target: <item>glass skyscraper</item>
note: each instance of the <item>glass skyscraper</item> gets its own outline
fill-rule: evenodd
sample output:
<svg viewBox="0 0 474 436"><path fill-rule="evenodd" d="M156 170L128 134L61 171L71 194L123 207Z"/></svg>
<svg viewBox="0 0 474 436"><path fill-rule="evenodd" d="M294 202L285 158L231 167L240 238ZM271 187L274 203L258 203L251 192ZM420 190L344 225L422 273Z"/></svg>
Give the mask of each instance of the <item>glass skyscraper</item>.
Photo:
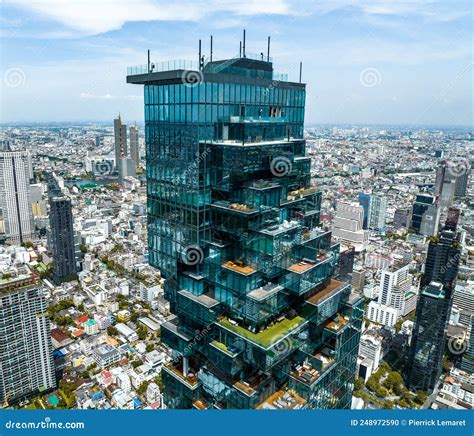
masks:
<svg viewBox="0 0 474 436"><path fill-rule="evenodd" d="M340 246L331 244L331 233L320 224L321 193L310 184L310 158L306 156L303 132L305 84L290 81L274 72L270 57L245 55L226 60L194 64L182 61L129 68L127 83L144 84L149 257L151 264L160 269L165 280L165 294L175 318L161 326L161 340L173 349L174 360L163 369L164 401L169 408L285 408L350 408L363 311L362 300L350 293L350 285L334 277Z"/></svg>
<svg viewBox="0 0 474 436"><path fill-rule="evenodd" d="M448 323L451 311L455 286L461 257L461 245L459 241L460 235L456 232L457 220L451 220L455 210L451 209L445 226L438 236L431 239L428 248L425 265L425 270L420 282L421 292L417 304L415 321L406 374L408 386L414 390L433 391L441 374Z"/></svg>

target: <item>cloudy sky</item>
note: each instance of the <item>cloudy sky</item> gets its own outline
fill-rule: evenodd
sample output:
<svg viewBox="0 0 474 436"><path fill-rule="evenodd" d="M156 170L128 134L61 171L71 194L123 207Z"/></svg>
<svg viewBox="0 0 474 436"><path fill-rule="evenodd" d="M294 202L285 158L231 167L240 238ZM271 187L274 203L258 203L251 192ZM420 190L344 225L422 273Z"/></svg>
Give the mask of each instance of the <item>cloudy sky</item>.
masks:
<svg viewBox="0 0 474 436"><path fill-rule="evenodd" d="M468 126L473 124L473 7L471 1L417 1L265 0L2 0L0 13L1 57L1 122L26 121L67 121L110 120L120 111L126 121L143 121L143 99L141 86L125 84L126 66L146 63L146 49L151 49L153 62L173 59L197 59L198 39L202 37L204 52L208 51L210 34L214 35L214 58L237 56L242 29L247 29L247 52L266 52L266 35L271 35L275 70L288 73L290 80L298 81L299 62L303 61L303 81L307 83L306 123L411 124Z"/></svg>

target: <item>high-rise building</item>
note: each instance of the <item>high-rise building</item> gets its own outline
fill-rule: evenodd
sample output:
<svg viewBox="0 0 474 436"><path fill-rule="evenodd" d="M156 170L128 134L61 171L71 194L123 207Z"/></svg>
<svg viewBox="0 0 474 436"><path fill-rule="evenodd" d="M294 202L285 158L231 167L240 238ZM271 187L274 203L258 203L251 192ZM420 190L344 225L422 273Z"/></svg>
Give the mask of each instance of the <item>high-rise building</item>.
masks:
<svg viewBox="0 0 474 436"><path fill-rule="evenodd" d="M76 264L75 243L74 239L73 218L71 200L64 196L54 196L49 198L50 239L49 237L50 250L52 254L53 266L53 274L54 280L57 284L75 275L77 271Z"/></svg>
<svg viewBox="0 0 474 436"><path fill-rule="evenodd" d="M444 353L446 338L447 325L449 318L449 312L450 303L445 291L442 283L433 281L422 290L417 305L416 319L412 338L407 367L407 386L414 391L419 390L431 392L435 387L440 377L442 368L442 361Z"/></svg>
<svg viewBox="0 0 474 436"><path fill-rule="evenodd" d="M429 391L433 390L440 376L442 368L442 359L445 346L448 322L450 317L456 280L459 269L461 251L459 237L455 227L450 229L444 227L439 236L431 239L428 248L424 271L420 284L422 290L417 304L416 317L411 344L407 369L407 382L410 388Z"/></svg>
<svg viewBox="0 0 474 436"><path fill-rule="evenodd" d="M415 308L416 304L416 294L412 289L412 277L409 271L410 265L405 262L396 263L382 271L377 301L371 301L368 306L367 311L367 316L371 321L392 327L401 316L405 316Z"/></svg>
<svg viewBox="0 0 474 436"><path fill-rule="evenodd" d="M118 118L114 120L114 133L115 155L115 163L118 169L119 168L120 162L122 157L127 157L128 153L127 142L127 127L122 121L120 113Z"/></svg>
<svg viewBox="0 0 474 436"><path fill-rule="evenodd" d="M368 228L379 232L383 232L385 228L386 213L387 207L387 198L375 195L372 195L371 198L370 211L369 215Z"/></svg>
<svg viewBox="0 0 474 436"><path fill-rule="evenodd" d="M33 176L32 172L31 157L29 151L22 151L0 150L0 209L3 216L5 237L7 242L14 243L22 243L34 239L34 226L31 203L30 182Z"/></svg>
<svg viewBox="0 0 474 436"><path fill-rule="evenodd" d="M441 201L441 205L448 207L452 204L453 198L461 198L466 196L467 188L471 171L471 162L467 159L456 161L448 161L444 160L440 161L436 174L435 187L435 195L439 197Z"/></svg>
<svg viewBox="0 0 474 436"><path fill-rule="evenodd" d="M375 230L380 232L384 230L385 226L386 213L387 205L387 201L385 197L383 197L371 194L359 194L359 204L363 207L364 211L363 228L368 229Z"/></svg>
<svg viewBox="0 0 474 436"><path fill-rule="evenodd" d="M135 166L138 167L140 162L139 147L139 139L137 126L135 124L130 126L129 130L130 146L130 155L131 159L135 162Z"/></svg>
<svg viewBox="0 0 474 436"><path fill-rule="evenodd" d="M128 83L145 84L145 121L148 197L148 238L150 263L161 270L166 298L175 317L161 326L161 338L173 351L174 360L163 368L164 402L170 408L260 408L350 408L363 310L361 298L350 293L350 285L332 278L339 256L339 244L331 245L331 233L320 226L321 193L310 185L310 158L306 156L303 129L305 86L276 75L271 61L244 54L240 57L207 63L193 70L180 60L156 66L157 72L134 68L129 70Z"/></svg>
<svg viewBox="0 0 474 436"><path fill-rule="evenodd" d="M416 231L416 232L426 236L433 236L437 234L440 215L440 210L436 201L436 197L428 195L418 194L412 208L412 217L411 228Z"/></svg>
<svg viewBox="0 0 474 436"><path fill-rule="evenodd" d="M363 229L368 229L370 212L372 196L369 194L359 194L359 202L360 206L362 206L364 211L363 224Z"/></svg>
<svg viewBox="0 0 474 436"><path fill-rule="evenodd" d="M461 172L455 179L454 197L456 198L460 198L465 197L467 192L467 188L469 184L469 179L471 171L470 165L471 165L469 162L469 167L466 167L465 171Z"/></svg>
<svg viewBox="0 0 474 436"><path fill-rule="evenodd" d="M368 231L363 229L364 215L364 207L354 203L349 203L341 201L337 201L336 206L336 212L333 224L333 237L337 240L343 243L354 246L356 252L364 251L367 247L368 241Z"/></svg>
<svg viewBox="0 0 474 436"><path fill-rule="evenodd" d="M0 282L0 404L7 400L10 404L55 387L55 381L49 320L45 315L47 305L40 289L39 278L26 269L13 278L5 279Z"/></svg>

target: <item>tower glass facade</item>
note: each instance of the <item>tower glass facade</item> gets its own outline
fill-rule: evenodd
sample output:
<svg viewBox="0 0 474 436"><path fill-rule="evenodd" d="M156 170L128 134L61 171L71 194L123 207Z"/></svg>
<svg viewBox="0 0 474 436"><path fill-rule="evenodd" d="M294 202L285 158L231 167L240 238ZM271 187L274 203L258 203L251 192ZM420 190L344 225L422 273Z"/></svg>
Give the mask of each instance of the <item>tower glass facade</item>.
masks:
<svg viewBox="0 0 474 436"><path fill-rule="evenodd" d="M331 244L331 233L320 226L321 193L310 184L310 158L306 156L303 132L305 84L278 80L271 62L239 57L207 64L196 70L173 69L156 73L133 68L127 78L128 83L144 84L149 248L150 263L160 269L165 280L165 294L176 317L161 326L162 341L173 349L174 360L163 369L164 401L170 408L350 408L363 309L361 299L350 294L350 285L334 278L340 246Z"/></svg>
<svg viewBox="0 0 474 436"><path fill-rule="evenodd" d="M459 235L456 231L456 224L448 218L447 224L437 237L432 238L428 247L424 273L421 279L420 285L422 289L417 304L416 317L410 349L406 374L408 386L415 390L433 391L442 372L442 362L445 346L449 318L450 318L456 280L459 269L461 254Z"/></svg>
<svg viewBox="0 0 474 436"><path fill-rule="evenodd" d="M49 203L50 209L49 213L51 234L49 242L50 242L53 261L53 274L55 283L59 283L65 279L70 278L77 273L74 240L73 219L71 201L69 198L62 196L60 197L49 197Z"/></svg>

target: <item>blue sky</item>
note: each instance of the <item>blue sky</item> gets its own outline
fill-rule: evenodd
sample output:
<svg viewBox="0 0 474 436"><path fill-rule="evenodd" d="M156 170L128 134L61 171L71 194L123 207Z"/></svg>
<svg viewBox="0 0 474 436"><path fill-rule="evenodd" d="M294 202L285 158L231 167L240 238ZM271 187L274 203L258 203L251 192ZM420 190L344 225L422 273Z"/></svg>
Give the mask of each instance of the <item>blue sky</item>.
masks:
<svg viewBox="0 0 474 436"><path fill-rule="evenodd" d="M198 38L203 39L204 52L208 51L210 34L214 35L214 58L234 57L238 52L242 29L247 29L247 52L266 52L266 35L272 35L272 53L275 69L289 74L289 79L297 81L299 62L303 61L303 81L308 84L306 123L317 123L468 125L473 125L473 67L472 2L390 1L333 0L329 1L283 0L208 0L204 1L178 0L3 0L0 17L2 88L0 122L110 120L120 111L126 121L143 121L142 87L125 84L126 66L146 63L146 49L151 48L153 62L174 59L197 59Z"/></svg>

